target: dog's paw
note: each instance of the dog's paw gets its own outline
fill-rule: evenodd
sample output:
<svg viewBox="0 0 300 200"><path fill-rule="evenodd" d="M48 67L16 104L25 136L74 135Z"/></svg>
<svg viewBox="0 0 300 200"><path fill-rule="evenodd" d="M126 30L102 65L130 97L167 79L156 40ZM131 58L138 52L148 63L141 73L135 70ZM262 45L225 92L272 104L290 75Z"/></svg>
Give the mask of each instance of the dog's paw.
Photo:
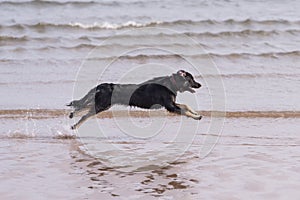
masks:
<svg viewBox="0 0 300 200"><path fill-rule="evenodd" d="M203 119L202 118L202 116L200 115L194 119L199 120Z"/></svg>
<svg viewBox="0 0 300 200"><path fill-rule="evenodd" d="M74 113L72 111L69 115L69 118L73 119L72 118L74 117Z"/></svg>

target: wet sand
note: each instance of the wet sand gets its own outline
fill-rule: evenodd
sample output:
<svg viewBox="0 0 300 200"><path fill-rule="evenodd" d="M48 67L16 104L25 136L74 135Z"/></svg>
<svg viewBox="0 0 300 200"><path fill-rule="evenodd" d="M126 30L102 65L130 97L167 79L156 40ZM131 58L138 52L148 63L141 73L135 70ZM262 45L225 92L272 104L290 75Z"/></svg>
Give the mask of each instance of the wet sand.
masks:
<svg viewBox="0 0 300 200"><path fill-rule="evenodd" d="M29 138L24 135L19 134L5 139L1 138L1 181L0 194L2 199L85 199L91 192L86 186L89 182L82 174L82 170L74 165L74 160L71 158L69 149L72 141L64 140L59 140L51 138Z"/></svg>
<svg viewBox="0 0 300 200"><path fill-rule="evenodd" d="M170 156L175 156L168 147L163 145L167 136L163 135L151 140L147 140L126 136L111 132L111 136L104 137L82 138L61 125L60 130L49 133L47 128L35 135L31 135L29 131L9 133L1 137L1 196L5 199L15 199L19 198L32 199L49 199L53 198L64 199L155 199L159 197L163 199L196 199L200 198L209 199L264 199L268 198L279 199L287 199L299 196L299 158L300 142L297 131L300 127L299 118L227 118L223 131L215 147L208 156L202 158L199 152L204 144L202 139L208 136L203 133L197 133L190 147L179 157L166 164L146 165L133 171L124 171L123 167L128 164L127 159L143 159L139 156L147 154L149 159L153 159L165 153ZM108 160L95 158L82 148L85 141L93 141L94 145L109 144L119 145L122 149L117 148L112 152L106 153L119 158L118 166ZM111 126L111 131L115 131L113 119L99 119L104 121L107 126ZM205 130L210 121L204 118L199 128ZM51 119L35 119L38 127L42 126L39 122L51 123ZM151 149L159 148L161 153L150 154ZM123 155L124 149L132 153L130 158ZM178 120L175 115L167 118L172 121ZM55 118L54 121L65 120L62 118ZM2 122L13 119L2 119ZM135 118L145 120L148 118ZM168 128L169 133L173 131Z"/></svg>

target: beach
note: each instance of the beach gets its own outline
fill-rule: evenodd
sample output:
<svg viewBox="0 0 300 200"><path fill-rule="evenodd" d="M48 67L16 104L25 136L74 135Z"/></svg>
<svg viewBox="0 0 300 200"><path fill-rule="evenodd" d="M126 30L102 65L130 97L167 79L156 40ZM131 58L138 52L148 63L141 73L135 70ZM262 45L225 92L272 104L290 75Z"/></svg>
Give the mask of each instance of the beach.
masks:
<svg viewBox="0 0 300 200"><path fill-rule="evenodd" d="M300 140L299 136L300 124L300 58L300 17L298 13L300 3L295 0L286 2L269 0L255 1L220 0L216 1L197 0L177 1L136 0L96 1L50 0L46 1L28 0L20 1L0 1L0 90L2 95L0 102L0 166L0 195L2 199L183 199L296 199L300 194ZM68 115L71 110L66 104L85 95L90 89L103 82L124 83L140 83L154 77L171 75L181 69L189 71L202 86L193 93L186 92L178 94L177 101L190 106L204 117L200 121L169 113L165 109L149 110L117 106L84 123L79 129L74 131L69 128L80 118L69 119Z"/></svg>

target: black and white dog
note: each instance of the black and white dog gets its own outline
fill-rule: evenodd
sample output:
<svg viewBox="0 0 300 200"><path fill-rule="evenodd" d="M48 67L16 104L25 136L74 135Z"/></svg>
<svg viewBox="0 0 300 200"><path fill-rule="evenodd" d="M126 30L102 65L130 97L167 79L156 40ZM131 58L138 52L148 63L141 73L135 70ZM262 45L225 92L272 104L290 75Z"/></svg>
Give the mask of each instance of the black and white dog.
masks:
<svg viewBox="0 0 300 200"><path fill-rule="evenodd" d="M199 120L203 117L186 105L175 103L178 90L180 92L188 91L194 93L193 88L200 88L201 84L195 81L193 76L189 73L183 70L179 70L178 72L169 76L158 77L142 83L140 84L122 84L104 83L100 84L91 90L81 99L70 102L67 106L73 107L74 111L70 113L69 117L72 118L76 114L83 111L87 111L87 113L75 124L70 128L74 129L78 128L85 120L99 113L108 109L113 105L117 104L122 105L126 105L149 109L156 109L164 107L170 112L187 116Z"/></svg>

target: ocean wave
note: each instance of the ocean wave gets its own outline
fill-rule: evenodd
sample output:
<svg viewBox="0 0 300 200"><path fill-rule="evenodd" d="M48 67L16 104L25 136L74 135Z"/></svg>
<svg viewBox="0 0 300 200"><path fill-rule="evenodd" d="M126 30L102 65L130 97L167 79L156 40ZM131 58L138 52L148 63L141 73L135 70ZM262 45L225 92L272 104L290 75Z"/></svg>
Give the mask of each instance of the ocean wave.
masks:
<svg viewBox="0 0 300 200"><path fill-rule="evenodd" d="M35 39L33 38L32 38L25 36L17 36L3 35L1 36L0 34L0 41L16 41L18 42L27 41L31 39Z"/></svg>
<svg viewBox="0 0 300 200"><path fill-rule="evenodd" d="M300 118L300 111L225 111L197 111L204 116L215 117L238 118ZM16 110L0 110L0 118L16 118L37 119L54 118L66 116L68 115L69 110L59 109L20 109ZM124 110L115 110L113 111L105 111L98 116L98 118L102 118L125 117L148 117L150 116L149 111L137 110L130 110L132 111ZM163 110L151 110L151 116L161 117L166 115L171 116L177 116L171 113L167 113Z"/></svg>
<svg viewBox="0 0 300 200"><path fill-rule="evenodd" d="M187 35L196 36L215 37L226 37L231 36L235 37L237 36L241 37L246 36L259 36L257 37L265 36L269 36L283 34L287 33L290 34L299 34L300 32L300 30L293 29L283 30L259 30L243 29L245 30L235 31L225 31L217 32L211 33L213 32L206 32L197 34L190 33L192 34L187 33Z"/></svg>
<svg viewBox="0 0 300 200"><path fill-rule="evenodd" d="M198 21L190 20L186 20L164 21L157 21L143 22L129 21L122 23L100 22L87 23L73 22L65 24L59 24L43 22L36 23L30 24L12 24L7 27L13 27L17 29L32 28L44 28L48 27L63 28L70 28L93 29L102 29L113 30L130 28L153 27L170 27L180 25L188 26L186 25L199 26L215 25L220 24L225 26L232 25L248 26L247 27L257 24L262 25L275 25L273 26L281 25L285 25L289 28L291 25L300 26L300 20L296 21L281 20L254 20L250 19L242 20L229 19L221 21L213 20L202 20ZM2 25L0 28L5 26Z"/></svg>
<svg viewBox="0 0 300 200"><path fill-rule="evenodd" d="M221 78L219 77L226 79L236 78L241 79L247 79L268 78L293 78L300 77L300 74L298 74L292 73L294 74L286 73L251 73L246 73L242 74L239 73L235 74L206 74L202 76L195 76L195 78Z"/></svg>
<svg viewBox="0 0 300 200"><path fill-rule="evenodd" d="M70 84L75 82L75 80L55 80L51 81L25 81L15 82L11 81L7 82L0 82L0 85L25 85L32 84L41 85L58 84Z"/></svg>
<svg viewBox="0 0 300 200"><path fill-rule="evenodd" d="M193 59L201 58L205 58L209 57L216 58L221 58L236 59L240 58L257 57L271 58L278 59L279 57L286 56L300 56L300 51L290 51L288 52L276 52L256 53L233 53L223 54L213 53L195 54L191 55L177 54L155 54L151 55L147 54L129 55L123 56L118 57L118 59L131 60L138 60L155 59L159 60L160 59L168 59L189 58L195 58ZM117 57L104 57L106 58L99 58L101 59L114 59ZM91 60L96 59L94 60L100 59L98 58L90 58Z"/></svg>
<svg viewBox="0 0 300 200"><path fill-rule="evenodd" d="M215 78L230 79L234 78L235 79L248 79L267 78L299 78L300 74L298 74L292 73L294 74L286 73L255 73L249 74L251 73L246 73L242 74L239 73L235 74L204 74L200 76L195 76L195 78ZM58 85L65 84L73 84L77 81L75 80L55 80L51 81L32 81L8 82L0 82L0 85L6 86L17 85L47 85L60 84Z"/></svg>
<svg viewBox="0 0 300 200"><path fill-rule="evenodd" d="M99 48L108 50L113 49L133 49L150 48L148 49L154 48L154 50L157 46L157 44L140 44L142 45L136 44L128 45L118 44L114 43L105 45L94 43L96 44L80 43L82 44L66 45L61 44L57 45L50 45L50 44L44 47L12 47L6 48L6 52L7 50L15 52L22 51L37 51L58 50L71 50L88 49ZM174 43L172 44L166 44L160 45L160 48L188 48L191 46L180 43ZM200 44L201 43L197 44L203 47L207 47L207 45L202 43Z"/></svg>
<svg viewBox="0 0 300 200"><path fill-rule="evenodd" d="M211 58L232 59L244 59L253 58L257 57L262 58L279 59L283 57L299 57L300 55L300 51L291 51L289 52L277 52L255 53L232 53L224 54L214 53L194 54L190 55L180 54L146 54L128 55L116 57L117 56L97 57L92 57L88 58L84 57L71 58L67 61L81 61L84 59L92 61L103 60L107 60L111 61L117 59L117 58L121 60L133 60L137 61L142 60L140 61L151 60L156 60L156 61L165 59L176 60L184 58L189 59L189 58L194 59L207 59ZM24 59L23 58L17 59L10 59L2 58L4 59L0 59L0 63L6 63L4 62L10 63L15 62L13 63L20 62L39 62L39 59ZM53 58L53 60L58 61L64 61L65 59L60 60L62 59ZM40 60L44 60L42 57Z"/></svg>
<svg viewBox="0 0 300 200"><path fill-rule="evenodd" d="M88 1L78 1L74 0L66 1L58 1L42 0L44 1L38 0L30 0L12 1L6 0L8 1L4 1L0 2L0 5L4 5L23 6L42 6L40 5L47 6L62 6L67 5L88 6L92 6L98 4L102 5L115 6L119 5L119 3L114 1L110 2L106 2Z"/></svg>
<svg viewBox="0 0 300 200"><path fill-rule="evenodd" d="M209 54L210 56L215 57L232 58L250 57L259 57L270 58L274 58L276 59L283 56L298 56L300 55L300 51L288 51L284 52L275 52L257 53L238 53L220 54L215 54L213 53Z"/></svg>
<svg viewBox="0 0 300 200"><path fill-rule="evenodd" d="M221 21L213 20L202 20L198 21L190 20L186 20L164 21L154 21L143 23L139 23L134 21L130 21L123 23L115 24L117 23L104 22L100 23L96 22L91 24L75 23L69 23L68 25L82 28L87 29L97 28L102 29L114 29L131 28L163 26L186 25L194 25L196 26L201 25L205 25L209 24L214 25L218 24L231 25L250 25L254 24L269 25L273 24L276 25L280 24L289 25L293 24L298 25L300 25L300 21L277 20L254 20L250 19L242 20L228 19L226 20Z"/></svg>
<svg viewBox="0 0 300 200"><path fill-rule="evenodd" d="M153 22L144 23L140 23L133 21L129 21L121 24L111 23L107 22L99 23L96 22L92 24L74 23L67 24L73 27L79 27L85 29L91 29L95 28L104 29L115 29L130 28L134 28L149 27L161 24L163 23L159 21Z"/></svg>
<svg viewBox="0 0 300 200"><path fill-rule="evenodd" d="M107 1L87 0L19 0L21 1L15 0L5 0L1 2L0 3L1 4L6 5L10 5L19 6L17 5L24 6L42 6L40 5L47 6L66 6L64 5L71 6L94 6L98 5L103 6L111 6L113 7L125 5L144 5L147 3L156 3L160 1L154 0L150 0L145 2L137 0L138 1Z"/></svg>
<svg viewBox="0 0 300 200"><path fill-rule="evenodd" d="M76 38L77 37L72 37L72 41L80 40L90 42L95 41L103 41L108 39L112 40L117 39L127 39L127 40L140 38L141 39L146 38L160 39L164 38L169 39L188 36L197 38L198 37L242 37L255 36L259 37L264 36L272 36L288 34L295 35L300 35L300 30L295 29L279 30L257 30L246 29L238 31L231 31L209 32L184 32L171 34L167 33L152 33L137 35L123 34L111 36L90 36L86 35L84 36L80 35ZM55 37L48 36L44 37L38 37L23 35L18 36L12 35L0 35L0 41L6 42L25 42L34 40L41 41L49 41L53 42L63 40L70 40L70 38L62 36L60 37L55 36Z"/></svg>
<svg viewBox="0 0 300 200"><path fill-rule="evenodd" d="M128 22L117 24L118 23L100 22L95 22L90 24L86 24L77 22L73 22L66 24L59 24L42 22L31 24L18 24L4 25L0 25L0 29L3 28L8 28L6 27L13 28L19 30L28 29L26 28L35 29L56 28L67 29L65 28L74 29L78 28L83 29L89 29L87 30L94 29L111 29L111 30L127 28L134 28L149 27L158 25L162 23L160 21L144 23L140 23L133 21L126 21Z"/></svg>

